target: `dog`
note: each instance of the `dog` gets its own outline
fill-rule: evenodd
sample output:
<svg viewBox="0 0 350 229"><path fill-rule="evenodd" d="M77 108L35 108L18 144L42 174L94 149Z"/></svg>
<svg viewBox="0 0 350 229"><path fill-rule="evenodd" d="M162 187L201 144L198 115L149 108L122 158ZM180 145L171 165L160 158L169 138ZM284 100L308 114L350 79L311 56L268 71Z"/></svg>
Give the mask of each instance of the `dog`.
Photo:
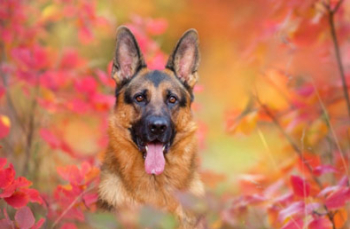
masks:
<svg viewBox="0 0 350 229"><path fill-rule="evenodd" d="M132 32L126 27L122 26L117 30L115 54L113 59L112 76L116 83L116 103L109 121L109 143L103 161L101 169L101 179L99 187L99 205L108 209L121 209L125 207L147 205L172 213L177 217L181 228L196 228L196 219L194 215L183 208L175 196L175 192L186 192L198 197L204 197L204 188L197 170L198 166L196 130L197 128L192 116L191 105L193 101L193 89L198 77L197 73L200 57L197 32L193 29L187 30L179 40L168 60L164 70L152 70L148 69L138 44Z"/></svg>

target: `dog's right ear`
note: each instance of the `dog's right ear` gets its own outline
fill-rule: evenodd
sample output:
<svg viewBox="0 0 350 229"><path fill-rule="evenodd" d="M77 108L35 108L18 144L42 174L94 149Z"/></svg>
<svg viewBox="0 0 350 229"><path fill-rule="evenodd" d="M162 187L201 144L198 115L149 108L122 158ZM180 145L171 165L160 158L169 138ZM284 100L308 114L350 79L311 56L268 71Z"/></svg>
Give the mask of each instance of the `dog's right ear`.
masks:
<svg viewBox="0 0 350 229"><path fill-rule="evenodd" d="M122 26L117 29L116 44L116 48L113 62L112 73L112 77L116 82L118 88L123 85L131 79L141 68L146 67L146 64L144 60L138 44L134 36L130 30L126 26Z"/></svg>

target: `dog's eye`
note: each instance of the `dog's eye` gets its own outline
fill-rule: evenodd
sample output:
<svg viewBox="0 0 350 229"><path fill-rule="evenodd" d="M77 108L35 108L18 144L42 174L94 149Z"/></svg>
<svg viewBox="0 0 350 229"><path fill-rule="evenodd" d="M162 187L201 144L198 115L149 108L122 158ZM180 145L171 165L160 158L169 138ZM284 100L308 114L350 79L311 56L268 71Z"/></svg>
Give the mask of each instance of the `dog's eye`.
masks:
<svg viewBox="0 0 350 229"><path fill-rule="evenodd" d="M144 102L145 100L145 96L143 95L137 95L135 98L136 101L140 103L140 102Z"/></svg>
<svg viewBox="0 0 350 229"><path fill-rule="evenodd" d="M177 101L177 98L173 96L171 96L168 98L168 102L173 104L174 103Z"/></svg>

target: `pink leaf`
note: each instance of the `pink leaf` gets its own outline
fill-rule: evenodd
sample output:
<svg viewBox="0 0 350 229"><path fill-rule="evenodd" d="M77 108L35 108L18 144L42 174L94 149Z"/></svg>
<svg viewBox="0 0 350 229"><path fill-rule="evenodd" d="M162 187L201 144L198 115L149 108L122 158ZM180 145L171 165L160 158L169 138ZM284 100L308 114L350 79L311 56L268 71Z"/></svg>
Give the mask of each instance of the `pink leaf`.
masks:
<svg viewBox="0 0 350 229"><path fill-rule="evenodd" d="M328 218L323 217L321 218L317 218L310 222L309 226L308 224L308 229L328 229L332 228L332 224L329 220Z"/></svg>
<svg viewBox="0 0 350 229"><path fill-rule="evenodd" d="M60 229L77 229L76 225L72 223L66 223L60 227L62 228Z"/></svg>
<svg viewBox="0 0 350 229"><path fill-rule="evenodd" d="M296 202L290 205L286 208L280 211L279 214L279 218L281 221L285 221L288 218L298 213L303 213L305 205L303 201L298 201L300 202Z"/></svg>
<svg viewBox="0 0 350 229"><path fill-rule="evenodd" d="M293 201L293 193L291 192L289 192L285 194L276 198L274 202L274 204L279 205L286 205Z"/></svg>
<svg viewBox="0 0 350 229"><path fill-rule="evenodd" d="M78 32L78 36L80 41L84 44L86 44L91 43L94 39L94 35L91 29L92 28L90 28L86 26L81 26L81 27Z"/></svg>
<svg viewBox="0 0 350 229"><path fill-rule="evenodd" d="M343 186L348 186L349 184L349 180L347 175L346 175L342 177L338 183L338 185Z"/></svg>
<svg viewBox="0 0 350 229"><path fill-rule="evenodd" d="M168 23L166 19L161 18L159 19L151 19L147 20L146 28L147 32L151 34L152 35L159 35L165 32L168 26Z"/></svg>
<svg viewBox="0 0 350 229"><path fill-rule="evenodd" d="M40 131L40 136L52 147L50 148L56 149L60 147L61 146L61 142L58 138L58 137L53 134L50 130L42 128Z"/></svg>
<svg viewBox="0 0 350 229"><path fill-rule="evenodd" d="M75 84L75 88L77 91L78 92L89 94L94 94L96 91L97 87L97 83L96 81L93 77L89 76L84 78L83 78L76 81Z"/></svg>
<svg viewBox="0 0 350 229"><path fill-rule="evenodd" d="M336 192L335 191L340 189L343 187L339 186L329 186L325 188L316 196L321 197L326 196L328 194L332 192Z"/></svg>
<svg viewBox="0 0 350 229"><path fill-rule="evenodd" d="M333 166L331 165L320 165L313 169L313 173L318 176L328 173L335 173L339 171Z"/></svg>
<svg viewBox="0 0 350 229"><path fill-rule="evenodd" d="M13 229L15 228L14 225L13 221L11 221L8 215L6 208L5 209L4 207L3 212L5 218L1 220L0 221L0 228L9 229ZM1 209L0 212L1 214Z"/></svg>
<svg viewBox="0 0 350 229"><path fill-rule="evenodd" d="M310 186L308 182L307 182L303 179L298 176L291 176L291 182L294 194L301 197L308 197L310 193Z"/></svg>
<svg viewBox="0 0 350 229"><path fill-rule="evenodd" d="M91 193L89 194L85 194L83 197L83 199L85 203L88 207L97 202L98 196L98 194L96 193Z"/></svg>
<svg viewBox="0 0 350 229"><path fill-rule="evenodd" d="M28 229L34 225L35 221L35 219L32 212L29 207L25 207L21 208L16 212L15 217L16 222L19 227L19 228L24 229Z"/></svg>
<svg viewBox="0 0 350 229"><path fill-rule="evenodd" d="M0 228L5 229L13 229L15 228L14 225L13 221L6 219L1 219L0 222Z"/></svg>
<svg viewBox="0 0 350 229"><path fill-rule="evenodd" d="M348 200L350 196L350 189L348 188L341 188L330 195L326 198L325 203L325 204L329 210L334 210L343 207Z"/></svg>

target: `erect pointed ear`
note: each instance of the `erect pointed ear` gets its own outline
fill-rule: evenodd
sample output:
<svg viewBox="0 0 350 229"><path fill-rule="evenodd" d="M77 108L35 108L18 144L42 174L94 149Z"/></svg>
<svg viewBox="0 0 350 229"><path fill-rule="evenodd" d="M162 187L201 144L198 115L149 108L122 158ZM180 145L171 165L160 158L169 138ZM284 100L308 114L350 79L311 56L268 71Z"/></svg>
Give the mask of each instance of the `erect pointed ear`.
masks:
<svg viewBox="0 0 350 229"><path fill-rule="evenodd" d="M141 52L137 42L134 36L130 30L126 26L122 26L117 29L116 43L116 47L112 70L112 77L116 82L118 87L122 85L133 77L141 68L146 67L146 64L144 60Z"/></svg>
<svg viewBox="0 0 350 229"><path fill-rule="evenodd" d="M198 79L197 71L200 59L200 55L198 45L198 35L197 30L191 29L184 33L184 35L180 39L175 47L174 51L170 56L168 61L166 67L174 72L177 77L186 85L187 85L192 89Z"/></svg>

